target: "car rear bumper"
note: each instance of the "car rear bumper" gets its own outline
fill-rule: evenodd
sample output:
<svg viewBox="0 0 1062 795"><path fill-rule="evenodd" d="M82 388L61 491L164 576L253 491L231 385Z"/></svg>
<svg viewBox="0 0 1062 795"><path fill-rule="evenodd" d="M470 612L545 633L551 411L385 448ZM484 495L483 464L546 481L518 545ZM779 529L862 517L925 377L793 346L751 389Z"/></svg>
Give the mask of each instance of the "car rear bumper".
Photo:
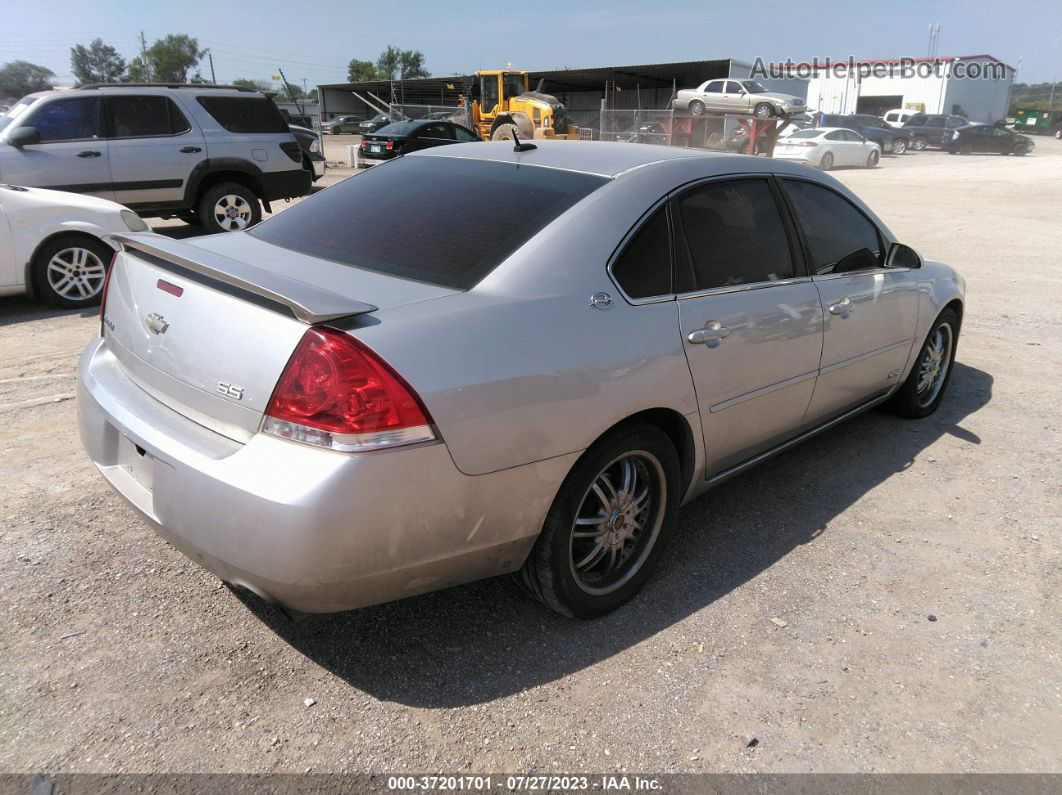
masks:
<svg viewBox="0 0 1062 795"><path fill-rule="evenodd" d="M306 195L311 191L312 179L307 171L297 164L290 169L273 172L264 172L258 178L262 192L261 198L265 201L299 197Z"/></svg>
<svg viewBox="0 0 1062 795"><path fill-rule="evenodd" d="M82 444L104 478L160 534L183 553L228 582L248 588L264 598L303 612L331 612L382 602L517 570L529 553L558 487L578 455L565 456L482 476L466 476L456 468L444 444L438 443L364 454L341 454L258 433L245 445L216 434L164 406L128 379L102 338L88 345L78 367L78 417Z"/></svg>

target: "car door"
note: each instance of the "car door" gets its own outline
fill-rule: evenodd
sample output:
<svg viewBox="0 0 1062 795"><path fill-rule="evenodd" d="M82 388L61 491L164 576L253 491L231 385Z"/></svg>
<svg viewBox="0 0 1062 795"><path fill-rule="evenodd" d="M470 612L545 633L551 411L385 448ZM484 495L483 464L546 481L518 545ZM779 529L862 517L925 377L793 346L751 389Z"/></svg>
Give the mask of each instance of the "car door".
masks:
<svg viewBox="0 0 1062 795"><path fill-rule="evenodd" d="M411 150L429 148L454 143L455 140L452 125L440 122L422 126L417 131L413 140L413 146Z"/></svg>
<svg viewBox="0 0 1062 795"><path fill-rule="evenodd" d="M884 268L885 244L875 224L845 197L820 183L786 177L782 182L801 236L810 273L822 303L824 323L820 370L807 416L809 424L827 420L882 394L897 383L911 350L918 309L917 281L909 268Z"/></svg>
<svg viewBox="0 0 1062 795"><path fill-rule="evenodd" d="M826 144L836 166L843 166L850 165L850 152L847 151L846 142L846 137L843 130L834 130L823 135L823 140Z"/></svg>
<svg viewBox="0 0 1062 795"><path fill-rule="evenodd" d="M107 125L110 166L116 201L128 205L162 205L183 201L186 185L194 168L208 157L203 133L168 96L157 94L122 93L109 95L104 101L104 113Z"/></svg>
<svg viewBox="0 0 1062 795"><path fill-rule="evenodd" d="M680 332L697 394L706 451L706 472L709 478L793 436L800 426L814 388L822 342L822 312L816 288L803 272L787 220L779 208L777 190L768 177L759 176L706 181L673 197L671 207L676 226L676 291L678 295Z"/></svg>
<svg viewBox="0 0 1062 795"><path fill-rule="evenodd" d="M4 205L3 188L0 188L0 295L4 294L17 284L22 281L16 266L16 258L12 233Z"/></svg>
<svg viewBox="0 0 1062 795"><path fill-rule="evenodd" d="M1007 131L995 127L987 128L986 143L986 151L1002 154L1009 152L1014 146L1017 138Z"/></svg>
<svg viewBox="0 0 1062 795"><path fill-rule="evenodd" d="M727 112L734 113L745 114L750 110L747 94L737 81L731 80L726 80L721 97L723 107Z"/></svg>
<svg viewBox="0 0 1062 795"><path fill-rule="evenodd" d="M727 110L723 100L724 85L726 81L720 80L714 80L707 83L702 94L702 98L707 109L717 111Z"/></svg>
<svg viewBox="0 0 1062 795"><path fill-rule="evenodd" d="M4 144L0 153L0 173L5 183L68 191L113 199L106 143L102 135L99 96L74 91L73 95L42 101L33 106L20 120L16 129L30 127L36 129L41 141L20 148Z"/></svg>

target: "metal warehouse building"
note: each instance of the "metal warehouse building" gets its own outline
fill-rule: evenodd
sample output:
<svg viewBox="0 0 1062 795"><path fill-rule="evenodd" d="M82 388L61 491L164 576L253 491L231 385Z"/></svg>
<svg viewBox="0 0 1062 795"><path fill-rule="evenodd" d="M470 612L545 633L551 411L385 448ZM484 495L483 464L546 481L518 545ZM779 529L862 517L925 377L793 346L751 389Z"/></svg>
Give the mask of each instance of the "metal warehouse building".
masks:
<svg viewBox="0 0 1062 795"><path fill-rule="evenodd" d="M813 69L807 87L807 106L828 113L866 113L878 115L895 108L912 108L926 112L962 115L974 122L991 123L1005 118L1014 69L990 55L845 62Z"/></svg>
<svg viewBox="0 0 1062 795"><path fill-rule="evenodd" d="M722 77L748 78L752 67L750 63L733 59L627 66L615 66L545 71L530 70L533 89L539 78L543 80L543 92L557 96L563 102L577 125L588 125L600 115L602 98L610 109L666 108L676 89L696 86L707 80ZM377 113L362 97L385 103L452 106L457 104L459 95L470 93L476 82L474 74L396 81L393 86L387 81L378 81L322 85L318 87L322 118L328 120L340 115L352 115L367 118ZM769 88L803 96L805 81L787 78L778 80L764 79L760 81Z"/></svg>

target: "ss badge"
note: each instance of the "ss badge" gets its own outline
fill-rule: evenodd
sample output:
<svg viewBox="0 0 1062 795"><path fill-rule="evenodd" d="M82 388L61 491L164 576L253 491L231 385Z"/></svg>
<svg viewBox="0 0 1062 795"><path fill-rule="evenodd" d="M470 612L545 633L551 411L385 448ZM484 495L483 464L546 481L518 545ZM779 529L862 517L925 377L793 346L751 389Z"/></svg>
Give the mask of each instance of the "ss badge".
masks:
<svg viewBox="0 0 1062 795"><path fill-rule="evenodd" d="M237 400L242 400L244 393L244 388L224 381L218 381L216 388L216 392L230 398Z"/></svg>

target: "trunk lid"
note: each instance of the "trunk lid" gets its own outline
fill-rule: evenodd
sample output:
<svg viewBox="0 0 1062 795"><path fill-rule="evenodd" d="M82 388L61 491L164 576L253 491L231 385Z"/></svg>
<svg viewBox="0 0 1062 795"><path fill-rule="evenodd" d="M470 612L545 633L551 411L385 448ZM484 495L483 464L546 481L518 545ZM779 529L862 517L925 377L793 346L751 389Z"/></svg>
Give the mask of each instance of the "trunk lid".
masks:
<svg viewBox="0 0 1062 795"><path fill-rule="evenodd" d="M191 243L149 234L116 237L125 249L117 255L106 298L102 335L127 376L159 401L196 422L230 438L245 442L257 431L270 396L292 352L308 326L452 293L447 289L373 273L292 252L240 233L225 233Z"/></svg>

